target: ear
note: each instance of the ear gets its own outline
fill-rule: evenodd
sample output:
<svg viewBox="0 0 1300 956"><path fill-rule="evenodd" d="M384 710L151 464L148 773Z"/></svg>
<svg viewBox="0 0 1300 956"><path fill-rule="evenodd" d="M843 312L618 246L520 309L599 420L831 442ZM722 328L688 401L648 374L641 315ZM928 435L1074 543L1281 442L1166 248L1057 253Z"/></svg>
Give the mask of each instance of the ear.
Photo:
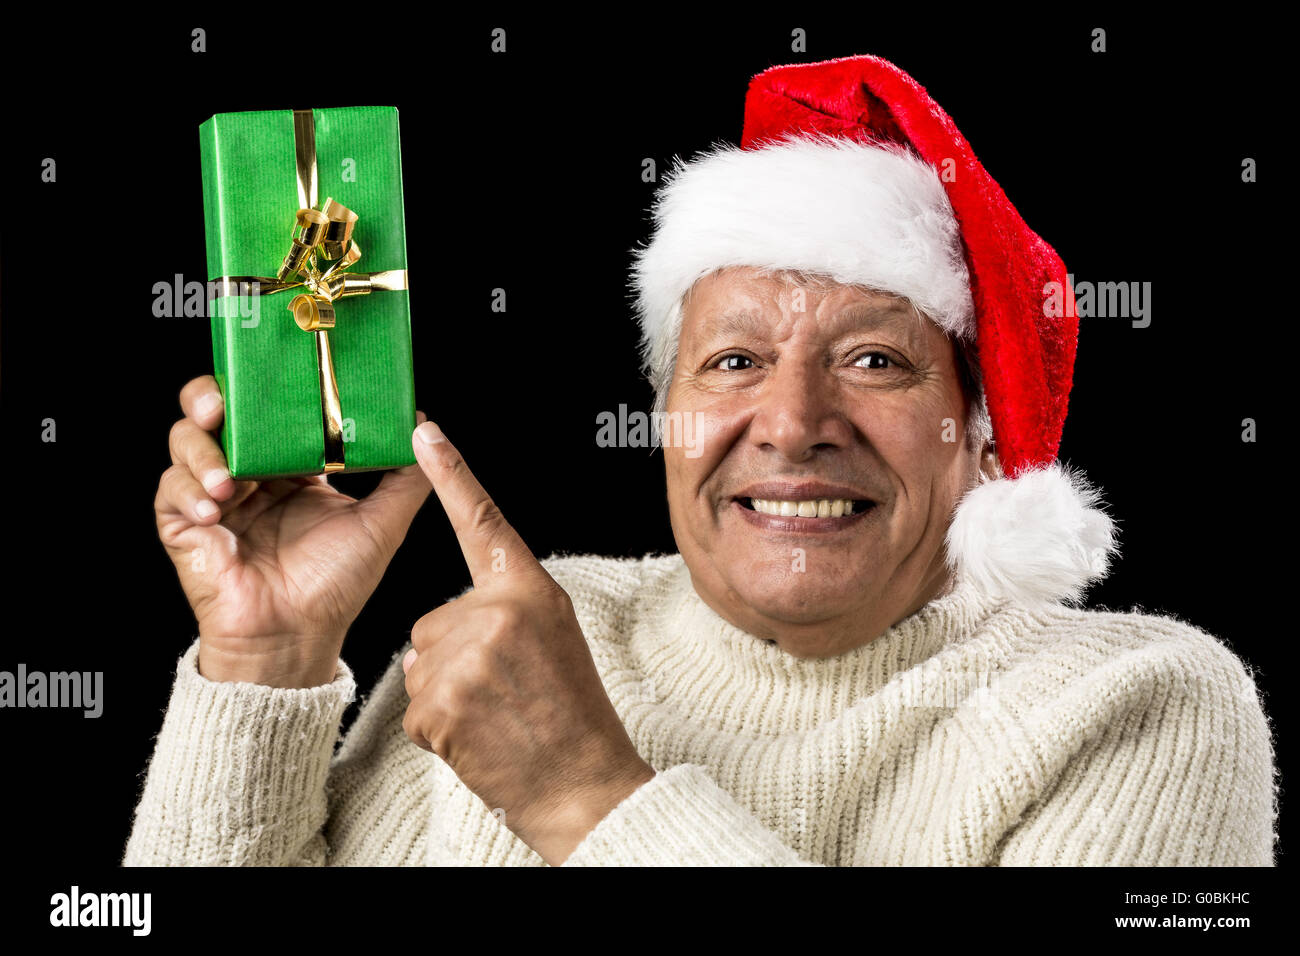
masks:
<svg viewBox="0 0 1300 956"><path fill-rule="evenodd" d="M1000 477L980 483L962 498L955 511L946 536L948 564L958 576L993 597L1014 600L1027 605L1060 602L1077 604L1090 584L1106 576L1112 559L1118 554L1113 520L1103 511L1100 493L1089 485L1081 474L1071 473L1055 462L1048 466L1025 471L1014 478Z"/></svg>
<svg viewBox="0 0 1300 956"><path fill-rule="evenodd" d="M997 480L1003 477L1000 460L993 442L989 441L984 443L979 455L979 470L981 477L981 483Z"/></svg>

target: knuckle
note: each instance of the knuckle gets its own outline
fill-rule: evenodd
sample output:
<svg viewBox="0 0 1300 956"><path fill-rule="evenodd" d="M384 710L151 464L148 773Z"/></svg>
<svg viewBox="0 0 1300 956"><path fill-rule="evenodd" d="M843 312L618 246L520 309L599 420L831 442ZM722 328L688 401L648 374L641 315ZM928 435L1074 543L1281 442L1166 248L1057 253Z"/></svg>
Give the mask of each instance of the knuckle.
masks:
<svg viewBox="0 0 1300 956"><path fill-rule="evenodd" d="M444 444L434 445L434 461L438 468L453 477L458 477L460 473L467 470L464 458L458 452Z"/></svg>
<svg viewBox="0 0 1300 956"><path fill-rule="evenodd" d="M543 593L550 603L552 607L558 610L572 612L573 608L572 598L566 590L548 575L546 581L542 584Z"/></svg>
<svg viewBox="0 0 1300 956"><path fill-rule="evenodd" d="M397 532L382 521L378 520L366 511L358 511L357 516L364 534L368 537L381 552L385 554L395 552L400 544L400 538L394 539L401 532Z"/></svg>
<svg viewBox="0 0 1300 956"><path fill-rule="evenodd" d="M437 689L434 706L445 718L444 723L451 721L468 712L475 694L476 685L482 680L483 675L478 670L483 666L480 659L462 656L457 661L455 667Z"/></svg>
<svg viewBox="0 0 1300 956"><path fill-rule="evenodd" d="M411 630L411 641L416 650L421 653L433 644L441 630L441 623L443 619L443 611L447 606L445 604L427 613L416 621Z"/></svg>
<svg viewBox="0 0 1300 956"><path fill-rule="evenodd" d="M179 450L183 445L186 434L189 424L188 419L182 418L173 423L170 429L168 438L170 447L174 450Z"/></svg>
<svg viewBox="0 0 1300 956"><path fill-rule="evenodd" d="M495 669L496 653L490 639L469 643L461 652L458 671L465 678L466 684L458 683L454 688L457 694L464 694L467 689L467 683L481 683L492 675Z"/></svg>
<svg viewBox="0 0 1300 956"><path fill-rule="evenodd" d="M425 748L430 752L437 755L445 760L448 758L449 750L449 741L446 734L434 734L436 735L426 741Z"/></svg>
<svg viewBox="0 0 1300 956"><path fill-rule="evenodd" d="M190 473L188 467L177 463L170 466L163 471L159 483L160 493L173 493Z"/></svg>
<svg viewBox="0 0 1300 956"><path fill-rule="evenodd" d="M167 489L166 473L161 477L155 496L154 506L156 520L160 523L163 519L163 513L167 508L169 500Z"/></svg>
<svg viewBox="0 0 1300 956"><path fill-rule="evenodd" d="M420 732L419 725L420 723L417 710L414 703L407 710L402 723L403 729L409 738L417 742L423 736Z"/></svg>
<svg viewBox="0 0 1300 956"><path fill-rule="evenodd" d="M491 606L489 617L489 626L485 633L489 640L509 635L519 629L525 617L524 612L515 603L501 602Z"/></svg>
<svg viewBox="0 0 1300 956"><path fill-rule="evenodd" d="M492 499L484 499L475 505L471 518L471 525L474 531L482 533L495 530L503 521L503 515Z"/></svg>
<svg viewBox="0 0 1300 956"><path fill-rule="evenodd" d="M435 702L432 694L426 691L408 707L403 720L403 729L410 740L423 749L440 756L445 756L446 752L445 742L449 734L449 712Z"/></svg>
<svg viewBox="0 0 1300 956"><path fill-rule="evenodd" d="M428 614L416 621L412 626L410 633L410 640L413 647L417 652L421 652L426 648L430 641L428 634L429 628L427 621Z"/></svg>

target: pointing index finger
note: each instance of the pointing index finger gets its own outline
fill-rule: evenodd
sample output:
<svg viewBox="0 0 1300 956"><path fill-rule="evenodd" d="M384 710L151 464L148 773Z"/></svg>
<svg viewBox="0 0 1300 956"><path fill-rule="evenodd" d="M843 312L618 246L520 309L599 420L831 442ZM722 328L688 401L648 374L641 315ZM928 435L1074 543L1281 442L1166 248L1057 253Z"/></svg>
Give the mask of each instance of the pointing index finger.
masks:
<svg viewBox="0 0 1300 956"><path fill-rule="evenodd" d="M418 427L413 434L413 447L418 461L433 487L453 527L476 588L485 586L502 574L530 574L545 571L475 477L458 451L446 438L434 422L428 421Z"/></svg>

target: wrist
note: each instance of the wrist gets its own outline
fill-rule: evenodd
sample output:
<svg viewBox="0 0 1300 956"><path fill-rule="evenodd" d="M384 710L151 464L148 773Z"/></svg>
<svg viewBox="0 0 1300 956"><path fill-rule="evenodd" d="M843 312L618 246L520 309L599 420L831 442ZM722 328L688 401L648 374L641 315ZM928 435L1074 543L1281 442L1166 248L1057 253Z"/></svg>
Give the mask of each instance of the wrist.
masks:
<svg viewBox="0 0 1300 956"><path fill-rule="evenodd" d="M566 799L551 811L545 814L535 833L526 842L552 866L560 866L595 827L607 817L615 808L656 775L655 770L638 757L637 762L624 773L602 785Z"/></svg>
<svg viewBox="0 0 1300 956"><path fill-rule="evenodd" d="M308 688L330 684L337 677L338 653L343 640L325 642L320 637L309 641L301 637L288 637L245 639L242 646L226 646L199 633L198 673L204 678L216 682L245 682L280 688Z"/></svg>

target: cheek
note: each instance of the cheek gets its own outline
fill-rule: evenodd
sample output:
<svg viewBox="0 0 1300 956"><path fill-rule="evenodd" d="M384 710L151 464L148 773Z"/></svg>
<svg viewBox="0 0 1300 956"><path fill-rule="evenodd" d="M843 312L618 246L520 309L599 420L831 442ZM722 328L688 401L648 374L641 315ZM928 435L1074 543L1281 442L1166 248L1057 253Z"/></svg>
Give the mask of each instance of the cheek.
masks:
<svg viewBox="0 0 1300 956"><path fill-rule="evenodd" d="M701 491L714 467L710 450L707 446L697 442L694 448L689 448L684 445L670 445L666 435L662 449L665 462L665 469L670 517L675 525L686 527L699 524L696 514L700 508L708 506Z"/></svg>
<svg viewBox="0 0 1300 956"><path fill-rule="evenodd" d="M964 448L965 428L960 409L949 404L947 395L935 394L918 400L881 402L876 407L865 410L859 418L859 427L909 495L923 494L929 487L937 484L946 485L948 473Z"/></svg>
<svg viewBox="0 0 1300 956"><path fill-rule="evenodd" d="M715 405L673 409L664 421L662 442L669 484L669 497L679 499L696 498L712 476L717 476L721 465L734 448L745 427L746 416Z"/></svg>

